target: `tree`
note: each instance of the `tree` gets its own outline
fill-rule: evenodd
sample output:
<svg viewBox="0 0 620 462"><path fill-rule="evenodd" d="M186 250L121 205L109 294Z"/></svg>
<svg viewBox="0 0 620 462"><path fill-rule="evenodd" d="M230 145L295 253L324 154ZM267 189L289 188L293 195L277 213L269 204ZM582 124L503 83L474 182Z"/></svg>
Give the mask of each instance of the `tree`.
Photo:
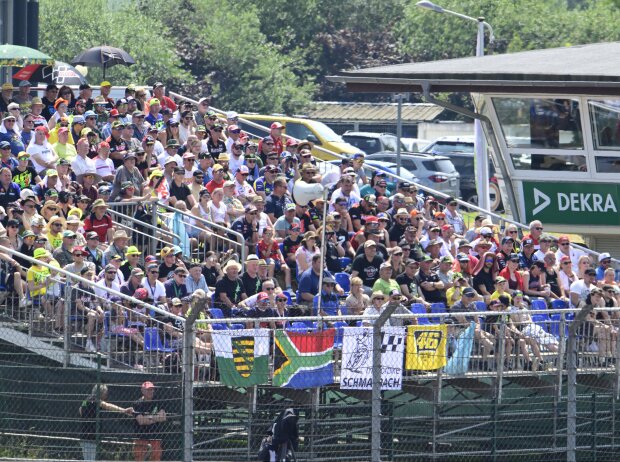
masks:
<svg viewBox="0 0 620 462"><path fill-rule="evenodd" d="M106 44L124 49L135 59L136 64L129 67L115 66L106 70L106 77L114 84L124 84L132 83L152 84L159 79L174 87L190 81L191 75L175 52L174 43L170 40L168 32L155 14L147 16L129 5L110 9L108 0L77 0L70 2L59 0L43 0L41 3L40 48L56 59L69 62L80 52L91 47ZM91 81L102 75L101 70L89 67L89 77Z"/></svg>

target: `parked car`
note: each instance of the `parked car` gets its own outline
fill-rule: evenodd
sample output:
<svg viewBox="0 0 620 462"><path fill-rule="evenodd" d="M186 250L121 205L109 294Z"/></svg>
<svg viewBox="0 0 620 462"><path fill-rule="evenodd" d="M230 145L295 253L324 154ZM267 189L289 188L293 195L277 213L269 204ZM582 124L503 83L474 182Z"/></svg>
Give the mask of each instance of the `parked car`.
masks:
<svg viewBox="0 0 620 462"><path fill-rule="evenodd" d="M359 149L346 142L328 126L321 122L309 119L291 117L276 115L240 114L239 117L261 125L267 128L274 122L280 122L284 127L283 133L300 140L307 140L314 144L312 152L313 156L319 159L328 160L334 159L334 157L318 149L320 147L331 151L337 154L348 156L360 152ZM243 130L253 135L261 138L268 135L268 132L261 131L240 120L237 125Z"/></svg>
<svg viewBox="0 0 620 462"><path fill-rule="evenodd" d="M405 147L407 152L419 153L428 145L432 142L429 140L417 138L401 138L401 142Z"/></svg>
<svg viewBox="0 0 620 462"><path fill-rule="evenodd" d="M398 139L394 134L388 133L362 132L352 131L348 131L342 135L343 140L369 155L380 152L397 152ZM405 152L406 150L405 146L401 142L401 152Z"/></svg>
<svg viewBox="0 0 620 462"><path fill-rule="evenodd" d="M366 175L370 179L375 168L396 175L397 173L397 165L392 162L387 162L375 160L367 160L364 164L363 168ZM419 183L419 179L413 174L405 169L401 169L401 176L406 181L417 184ZM396 191L397 180L390 176L387 176L386 180L388 189L392 192ZM340 161L331 161L327 163L336 167L340 165ZM327 171L327 169L319 167L319 171Z"/></svg>
<svg viewBox="0 0 620 462"><path fill-rule="evenodd" d="M468 202L477 205L478 199L476 184L474 164L474 138L470 136L463 137L445 137L439 138L428 145L422 151L426 153L444 156L448 157L452 162L457 170L460 174L460 187L461 197ZM494 211L501 208L501 197L493 163L489 160L489 172L490 182L489 187L491 206L491 210Z"/></svg>
<svg viewBox="0 0 620 462"><path fill-rule="evenodd" d="M450 196L459 197L460 193L460 175L449 158L444 156L436 156L428 154L418 154L408 153L406 154L401 154L401 172L406 171L414 175L418 178L417 184L436 190ZM367 156L367 161L374 160L379 160L396 164L397 157L396 153L388 152L383 152Z"/></svg>

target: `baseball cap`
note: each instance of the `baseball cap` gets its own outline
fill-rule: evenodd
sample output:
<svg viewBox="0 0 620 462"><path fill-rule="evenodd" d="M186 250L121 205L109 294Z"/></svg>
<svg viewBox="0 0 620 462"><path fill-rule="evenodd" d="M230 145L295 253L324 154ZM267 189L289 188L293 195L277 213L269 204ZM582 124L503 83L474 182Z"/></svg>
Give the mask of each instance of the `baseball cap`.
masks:
<svg viewBox="0 0 620 462"><path fill-rule="evenodd" d="M269 300L269 295L265 292L260 292L257 296L257 301L260 302L265 300Z"/></svg>
<svg viewBox="0 0 620 462"><path fill-rule="evenodd" d="M364 244L364 248L367 248L372 247L377 245L375 241L371 240L367 240Z"/></svg>
<svg viewBox="0 0 620 462"><path fill-rule="evenodd" d="M598 261L600 262L606 259L611 259L611 257L610 253L606 252L602 252L598 257Z"/></svg>
<svg viewBox="0 0 620 462"><path fill-rule="evenodd" d="M504 236L501 241L501 243L502 245L508 242L514 242L514 239L512 237L508 236Z"/></svg>
<svg viewBox="0 0 620 462"><path fill-rule="evenodd" d="M463 291L463 295L470 297L474 297L476 294L475 290L474 289L470 287L466 287Z"/></svg>
<svg viewBox="0 0 620 462"><path fill-rule="evenodd" d="M145 389L154 388L156 388L154 384L152 382L148 381L147 381L143 383L141 387Z"/></svg>

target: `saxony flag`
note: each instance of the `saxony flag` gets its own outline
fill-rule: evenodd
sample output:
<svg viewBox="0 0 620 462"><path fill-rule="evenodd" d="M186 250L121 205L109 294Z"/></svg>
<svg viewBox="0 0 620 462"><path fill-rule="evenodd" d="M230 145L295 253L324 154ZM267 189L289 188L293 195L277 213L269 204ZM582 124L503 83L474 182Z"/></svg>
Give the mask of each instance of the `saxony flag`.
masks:
<svg viewBox="0 0 620 462"><path fill-rule="evenodd" d="M270 331L266 329L245 329L241 330L225 330L212 332L212 338L217 364L220 374L220 379L223 384L238 387L244 387L262 384L268 382L269 358L269 345Z"/></svg>
<svg viewBox="0 0 620 462"><path fill-rule="evenodd" d="M322 331L305 333L277 330L275 334L275 345L274 364L273 385L294 388L302 388L315 387L333 383L333 350L335 329L328 329Z"/></svg>

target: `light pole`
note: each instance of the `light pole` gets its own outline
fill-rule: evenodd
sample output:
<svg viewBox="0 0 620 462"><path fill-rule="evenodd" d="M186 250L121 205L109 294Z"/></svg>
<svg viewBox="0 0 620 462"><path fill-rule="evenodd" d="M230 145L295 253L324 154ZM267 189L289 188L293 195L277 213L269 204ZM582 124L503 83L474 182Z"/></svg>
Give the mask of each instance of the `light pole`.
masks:
<svg viewBox="0 0 620 462"><path fill-rule="evenodd" d="M490 210L489 185L489 162L486 153L486 145L481 123L477 118L474 122L474 140L475 162L476 177L478 196L478 206L485 210ZM489 29L489 40L491 44L495 41L492 27L481 17L476 18L446 9L429 1L424 0L416 3L416 6L423 8L428 9L437 13L443 13L455 16L469 21L476 22L478 26L477 33L476 57L480 57L484 56L484 37L485 27Z"/></svg>

